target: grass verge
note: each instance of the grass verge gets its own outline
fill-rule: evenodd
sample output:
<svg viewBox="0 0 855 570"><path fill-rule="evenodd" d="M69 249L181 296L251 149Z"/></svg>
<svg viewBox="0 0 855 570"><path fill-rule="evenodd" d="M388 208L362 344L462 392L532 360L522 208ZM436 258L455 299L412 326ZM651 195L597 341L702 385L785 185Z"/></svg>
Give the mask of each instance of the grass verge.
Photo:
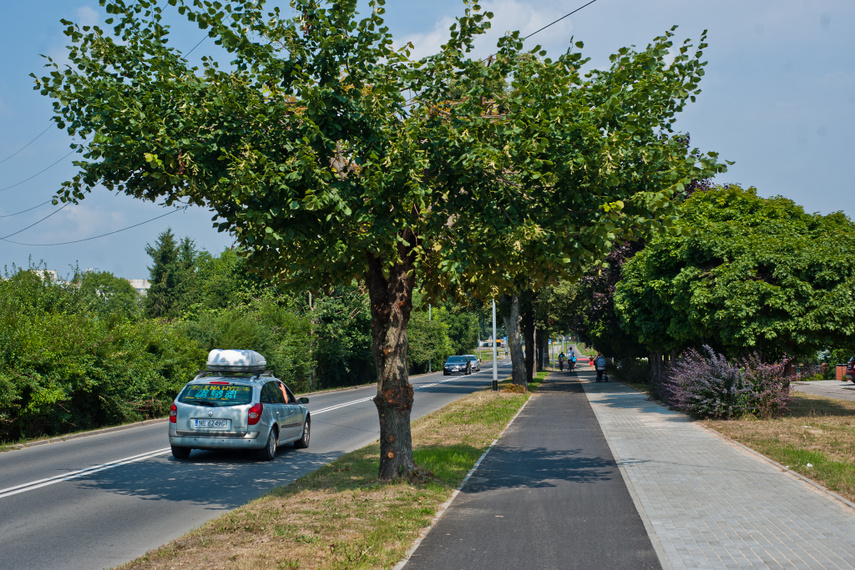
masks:
<svg viewBox="0 0 855 570"><path fill-rule="evenodd" d="M207 569L216 568L307 568L330 569L391 568L401 560L441 506L461 483L466 474L529 397L528 393L505 392L482 391L466 396L440 410L413 422L414 460L421 469L420 476L409 481L378 482L379 445L374 444L348 454L291 484L277 489L261 498L218 518L122 567L126 569L155 568ZM543 372L529 387L533 390L547 374Z"/></svg>
<svg viewBox="0 0 855 570"><path fill-rule="evenodd" d="M855 502L855 402L827 398L794 392L787 413L781 418L770 420L745 419L721 421L705 420L703 424L839 494L849 500Z"/></svg>

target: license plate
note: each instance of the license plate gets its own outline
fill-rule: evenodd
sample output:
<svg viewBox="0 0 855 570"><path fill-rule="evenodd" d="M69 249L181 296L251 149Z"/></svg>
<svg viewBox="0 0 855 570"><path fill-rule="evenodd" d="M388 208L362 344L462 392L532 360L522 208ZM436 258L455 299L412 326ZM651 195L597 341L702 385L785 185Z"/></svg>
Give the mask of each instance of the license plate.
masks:
<svg viewBox="0 0 855 570"><path fill-rule="evenodd" d="M194 426L197 428L208 428L227 429L229 426L229 420L225 419L194 419Z"/></svg>

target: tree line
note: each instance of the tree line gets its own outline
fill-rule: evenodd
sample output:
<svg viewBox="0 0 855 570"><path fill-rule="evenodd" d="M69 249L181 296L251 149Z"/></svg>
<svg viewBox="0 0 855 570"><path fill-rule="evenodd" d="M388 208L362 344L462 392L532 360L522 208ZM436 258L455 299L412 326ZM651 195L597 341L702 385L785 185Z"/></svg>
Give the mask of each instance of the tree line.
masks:
<svg viewBox="0 0 855 570"><path fill-rule="evenodd" d="M587 276L576 282L567 282L548 290L546 318L553 318L608 355L628 363L643 357L652 367L639 378L662 377L663 363L688 350L706 352L705 348L734 360L756 356L764 362L787 362L790 369L798 363L844 363L855 349L855 278L850 263L855 256L855 225L841 212L824 215L806 213L802 207L783 197L759 198L756 189L730 185L714 187L708 185L692 193L679 206L679 214L670 230L654 233L649 239L624 242L598 264L590 266Z"/></svg>

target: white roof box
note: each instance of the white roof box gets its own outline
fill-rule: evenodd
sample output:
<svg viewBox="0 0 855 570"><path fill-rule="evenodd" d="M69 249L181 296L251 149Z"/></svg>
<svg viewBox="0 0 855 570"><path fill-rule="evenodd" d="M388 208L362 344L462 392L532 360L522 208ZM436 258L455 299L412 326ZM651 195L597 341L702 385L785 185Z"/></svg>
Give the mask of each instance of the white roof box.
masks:
<svg viewBox="0 0 855 570"><path fill-rule="evenodd" d="M209 352L207 363L207 368L209 371L226 372L260 373L264 371L267 364L265 358L257 352L250 350L214 349Z"/></svg>

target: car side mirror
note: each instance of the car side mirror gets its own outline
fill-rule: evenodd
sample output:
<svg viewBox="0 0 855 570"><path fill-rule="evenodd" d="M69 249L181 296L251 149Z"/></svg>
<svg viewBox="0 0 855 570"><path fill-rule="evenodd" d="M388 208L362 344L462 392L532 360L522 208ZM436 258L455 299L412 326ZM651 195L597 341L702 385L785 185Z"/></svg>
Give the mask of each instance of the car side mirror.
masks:
<svg viewBox="0 0 855 570"><path fill-rule="evenodd" d="M297 401L302 404L308 404L309 402L309 398L307 397L302 397Z"/></svg>

